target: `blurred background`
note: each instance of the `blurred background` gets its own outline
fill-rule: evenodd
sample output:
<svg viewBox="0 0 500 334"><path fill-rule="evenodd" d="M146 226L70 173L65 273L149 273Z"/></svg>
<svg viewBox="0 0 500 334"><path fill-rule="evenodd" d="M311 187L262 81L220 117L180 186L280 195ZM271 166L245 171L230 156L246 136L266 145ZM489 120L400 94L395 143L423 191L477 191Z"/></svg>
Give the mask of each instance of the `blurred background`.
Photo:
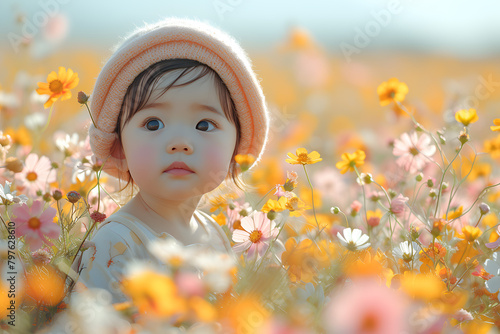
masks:
<svg viewBox="0 0 500 334"><path fill-rule="evenodd" d="M500 3L492 0L462 1L411 1L397 0L309 1L219 0L197 1L147 1L47 0L29 1L1 0L0 5L0 102L2 113L0 127L17 129L37 122L32 115L38 113L39 124L48 113L33 92L38 81L45 81L49 73L61 66L72 69L79 74L80 83L73 93L74 98L56 103L50 128L85 134L89 114L76 102L76 93L81 90L91 94L97 76L113 45L138 26L170 16L200 19L225 30L235 37L247 51L260 78L272 115L271 144L265 156L284 160L286 153L300 147L318 150L332 166L343 152L361 147L369 152L377 147L391 152L387 145L404 130L411 128L409 118L391 106L380 107L377 86L395 76L410 87L405 104L419 122L433 130L454 122L453 113L462 108L476 108L479 116L478 125L471 129L471 133L493 136L485 131L500 114ZM53 150L53 141L42 139L40 151Z"/></svg>

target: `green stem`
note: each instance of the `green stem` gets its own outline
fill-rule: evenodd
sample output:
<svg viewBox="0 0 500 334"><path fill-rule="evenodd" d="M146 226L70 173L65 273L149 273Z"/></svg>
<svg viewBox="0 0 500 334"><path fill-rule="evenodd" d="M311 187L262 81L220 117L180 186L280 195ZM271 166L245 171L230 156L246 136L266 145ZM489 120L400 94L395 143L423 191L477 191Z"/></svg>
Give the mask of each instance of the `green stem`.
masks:
<svg viewBox="0 0 500 334"><path fill-rule="evenodd" d="M318 231L318 236L321 231L316 216L314 202L314 194L313 187L308 176L308 175L305 164L303 164L304 171L309 185L311 189L312 206L313 210L313 214L317 225Z"/></svg>
<svg viewBox="0 0 500 334"><path fill-rule="evenodd" d="M88 111L93 124L96 129L97 127L97 126L94 120L91 112L88 106L88 104L86 101L85 105Z"/></svg>
<svg viewBox="0 0 500 334"><path fill-rule="evenodd" d="M49 114L47 121L45 125L41 131L43 134L47 128L50 122L52 115L54 104L52 104L50 109Z"/></svg>
<svg viewBox="0 0 500 334"><path fill-rule="evenodd" d="M435 210L434 215L436 218L439 207L439 203L441 195L442 190L442 186L444 179L445 176L449 168L455 160L459 155L463 147L463 145L462 144L460 148L452 160L448 164L444 170L443 172L439 186L437 197Z"/></svg>

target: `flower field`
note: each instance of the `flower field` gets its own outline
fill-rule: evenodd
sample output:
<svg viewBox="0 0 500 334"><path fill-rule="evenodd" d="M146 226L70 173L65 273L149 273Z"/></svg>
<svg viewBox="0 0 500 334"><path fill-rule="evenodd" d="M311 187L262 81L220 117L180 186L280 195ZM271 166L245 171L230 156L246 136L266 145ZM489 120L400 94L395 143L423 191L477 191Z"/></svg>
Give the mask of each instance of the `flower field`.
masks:
<svg viewBox="0 0 500 334"><path fill-rule="evenodd" d="M131 302L113 304L107 291L90 289L77 282L74 261L83 250L95 248L90 240L100 224L127 201L127 192L117 192L122 185L101 171L103 163L92 155L87 132L92 121L88 111L93 85L105 54L87 50L72 54L53 54L41 61L32 58L28 41L16 56L2 58L3 71L0 81L0 328L9 333L376 333L499 333L500 309L498 293L500 289L500 91L495 80L500 76L495 61L471 62L428 56L365 54L349 63L324 50L307 32L296 28L274 49L251 55L271 112L271 127L265 155L256 167L248 170L255 157L236 156L247 191L221 187L204 198L201 207L220 225L230 241L237 259L221 253L200 253L197 248L170 241L153 243L149 250L166 267L161 269L141 262L131 263L120 287Z"/></svg>

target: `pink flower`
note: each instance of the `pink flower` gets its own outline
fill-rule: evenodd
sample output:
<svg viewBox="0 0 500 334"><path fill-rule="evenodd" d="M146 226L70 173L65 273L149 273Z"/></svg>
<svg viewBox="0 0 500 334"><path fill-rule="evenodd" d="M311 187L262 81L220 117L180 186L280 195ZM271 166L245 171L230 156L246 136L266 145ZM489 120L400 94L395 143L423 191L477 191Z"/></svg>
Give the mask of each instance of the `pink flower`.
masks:
<svg viewBox="0 0 500 334"><path fill-rule="evenodd" d="M43 201L34 201L30 208L25 204L18 206L13 209L13 214L17 217L12 220L16 223L16 237L24 236L26 242L33 251L41 248L44 242L51 246L52 244L47 238L55 239L59 237L61 230L60 226L52 221L57 212L56 209L50 207L43 211Z"/></svg>
<svg viewBox="0 0 500 334"><path fill-rule="evenodd" d="M360 210L362 208L362 204L359 202L360 201L354 200L351 205L351 215L355 216Z"/></svg>
<svg viewBox="0 0 500 334"><path fill-rule="evenodd" d="M324 315L324 321L328 332L351 334L358 333L383 334L397 334L407 332L408 325L406 320L408 316L406 308L406 299L403 294L384 285L380 285L373 281L355 281L337 290L331 297L331 301L326 307Z"/></svg>
<svg viewBox="0 0 500 334"><path fill-rule="evenodd" d="M410 199L400 194L392 200L390 206L390 211L396 215L404 213L405 207L405 203Z"/></svg>
<svg viewBox="0 0 500 334"><path fill-rule="evenodd" d="M410 135L403 133L399 139L395 139L394 144L393 154L400 157L395 162L400 166L411 173L415 173L420 170L426 165L430 158L436 151L436 147L431 144L431 138L426 134L422 134L418 139L417 133L415 131Z"/></svg>
<svg viewBox="0 0 500 334"><path fill-rule="evenodd" d="M36 154L32 153L26 157L25 166L22 172L16 174L16 180L26 189L25 191L28 196L33 198L37 196L37 191L46 192L46 186L51 183L56 181L56 171L52 168L51 161L45 156L40 157Z"/></svg>
<svg viewBox="0 0 500 334"><path fill-rule="evenodd" d="M463 309L460 310L451 316L456 319L456 320L460 322L473 320L473 317L470 312L467 311Z"/></svg>
<svg viewBox="0 0 500 334"><path fill-rule="evenodd" d="M241 226L244 230L235 230L233 233L232 240L238 244L233 247L233 249L236 253L240 253L244 251L248 251L248 257L252 258L253 256L258 255L258 257L262 257L269 246L270 241L277 236L279 230L275 227L275 223L267 218L267 214L263 212L254 212L251 216L242 218L241 221Z"/></svg>
<svg viewBox="0 0 500 334"><path fill-rule="evenodd" d="M241 205L240 203L236 201L232 203L232 206L228 204L227 208L228 226L231 232L235 228L233 227L235 222L240 221L244 217L248 215L252 210L251 205L247 202Z"/></svg>

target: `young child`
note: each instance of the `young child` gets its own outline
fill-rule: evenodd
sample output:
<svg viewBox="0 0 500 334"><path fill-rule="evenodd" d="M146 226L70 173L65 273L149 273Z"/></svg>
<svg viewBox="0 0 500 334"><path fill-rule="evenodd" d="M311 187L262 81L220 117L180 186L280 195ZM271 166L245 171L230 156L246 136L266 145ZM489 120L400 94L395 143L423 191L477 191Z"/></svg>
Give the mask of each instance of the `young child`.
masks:
<svg viewBox="0 0 500 334"><path fill-rule="evenodd" d="M90 144L95 155L104 161L103 171L139 188L136 196L101 224L91 240L95 245L84 252L79 261L79 281L88 288L95 287L111 291L114 303L128 300L119 287L120 278L129 262L135 260L150 262L155 260L147 245L156 240L173 238L186 245L205 245L219 251L232 253L229 241L219 225L208 215L196 209L203 195L218 187L223 182L236 181L237 170L234 158L238 154L251 154L260 159L267 139L269 118L262 90L244 51L233 38L209 25L193 20L170 18L155 24L143 27L124 40L104 66L98 77L92 96L91 111L95 124L89 127Z"/></svg>

